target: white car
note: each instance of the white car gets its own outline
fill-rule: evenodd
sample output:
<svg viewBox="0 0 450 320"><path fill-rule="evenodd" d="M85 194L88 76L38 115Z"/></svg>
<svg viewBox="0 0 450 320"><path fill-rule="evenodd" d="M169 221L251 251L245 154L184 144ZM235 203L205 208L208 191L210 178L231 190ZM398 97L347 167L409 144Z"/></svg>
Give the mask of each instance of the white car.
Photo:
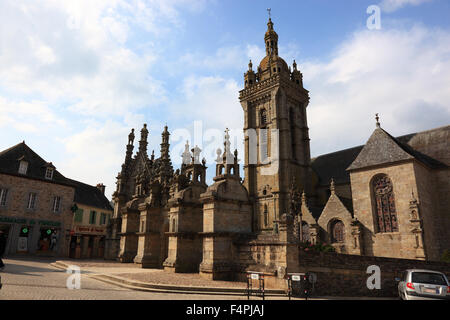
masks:
<svg viewBox="0 0 450 320"><path fill-rule="evenodd" d="M411 269L405 271L401 279L396 279L398 282L398 293L401 300L418 300L441 299L450 300L450 284L445 274L436 271L416 269Z"/></svg>

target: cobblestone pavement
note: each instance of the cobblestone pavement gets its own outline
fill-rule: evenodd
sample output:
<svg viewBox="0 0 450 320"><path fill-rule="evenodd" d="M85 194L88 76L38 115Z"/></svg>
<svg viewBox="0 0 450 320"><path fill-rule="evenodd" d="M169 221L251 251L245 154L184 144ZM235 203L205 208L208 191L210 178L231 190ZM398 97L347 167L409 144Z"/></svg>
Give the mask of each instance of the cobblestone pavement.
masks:
<svg viewBox="0 0 450 320"><path fill-rule="evenodd" d="M3 285L3 287L0 291L0 300L13 300L17 299L30 300L143 300L229 300L246 299L246 297L232 296L224 296L189 294L180 294L158 293L137 291L119 287L112 285L90 278L85 274L81 273L81 289L70 290L66 286L67 277L71 276L64 271L50 266L50 263L55 261L54 259L13 257L4 260L6 267L0 274Z"/></svg>

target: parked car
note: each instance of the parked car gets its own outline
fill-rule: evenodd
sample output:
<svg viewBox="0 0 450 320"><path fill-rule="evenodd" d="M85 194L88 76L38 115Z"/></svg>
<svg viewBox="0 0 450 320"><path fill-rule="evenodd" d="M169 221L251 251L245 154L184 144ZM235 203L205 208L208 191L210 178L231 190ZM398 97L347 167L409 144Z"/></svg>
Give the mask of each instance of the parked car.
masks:
<svg viewBox="0 0 450 320"><path fill-rule="evenodd" d="M398 284L398 290L399 298L403 300L418 300L441 299L450 300L450 284L445 274L436 271L416 269L411 269L404 272L401 279L397 278Z"/></svg>

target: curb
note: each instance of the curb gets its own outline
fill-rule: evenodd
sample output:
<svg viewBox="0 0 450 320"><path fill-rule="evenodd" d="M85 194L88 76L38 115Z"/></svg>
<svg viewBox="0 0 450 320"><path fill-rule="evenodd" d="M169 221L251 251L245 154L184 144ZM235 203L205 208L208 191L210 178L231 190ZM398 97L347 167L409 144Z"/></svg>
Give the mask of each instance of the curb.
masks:
<svg viewBox="0 0 450 320"><path fill-rule="evenodd" d="M122 277L103 274L90 274L92 275L86 275L93 279L133 290L154 292L163 293L195 294L225 295L238 296L247 296L247 288L207 287L183 286L157 284L128 279ZM269 289L265 289L265 296L286 296L285 290ZM68 265L58 261L50 264L53 267L66 270Z"/></svg>

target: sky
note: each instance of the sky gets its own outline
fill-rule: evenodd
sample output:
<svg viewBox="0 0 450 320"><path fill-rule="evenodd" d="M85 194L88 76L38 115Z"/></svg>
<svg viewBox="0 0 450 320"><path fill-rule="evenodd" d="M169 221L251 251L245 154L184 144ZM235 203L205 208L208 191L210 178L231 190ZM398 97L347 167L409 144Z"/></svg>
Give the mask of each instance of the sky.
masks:
<svg viewBox="0 0 450 320"><path fill-rule="evenodd" d="M307 111L312 157L364 144L375 128L375 113L379 113L382 127L395 137L450 124L450 1L444 0L307 0L297 1L239 0L64 0L0 0L0 151L23 141L65 176L94 185L102 181L106 186L106 196L110 198L115 189L115 180L125 156L125 147L131 127L136 129L135 152L143 124L147 123L150 132L148 150L159 154L163 125L168 125L171 136L171 154L175 169L179 167L186 140L200 146L207 161L209 182L214 172L215 149L223 146L223 132L228 126L235 137L232 142L243 158L242 138L243 112L238 99L250 58L255 68L264 55L264 34L267 28L268 7L279 39L279 54L290 66L295 59L303 75L304 85L311 95ZM379 29L370 28L367 21L375 12L367 9L373 4L380 9Z"/></svg>

